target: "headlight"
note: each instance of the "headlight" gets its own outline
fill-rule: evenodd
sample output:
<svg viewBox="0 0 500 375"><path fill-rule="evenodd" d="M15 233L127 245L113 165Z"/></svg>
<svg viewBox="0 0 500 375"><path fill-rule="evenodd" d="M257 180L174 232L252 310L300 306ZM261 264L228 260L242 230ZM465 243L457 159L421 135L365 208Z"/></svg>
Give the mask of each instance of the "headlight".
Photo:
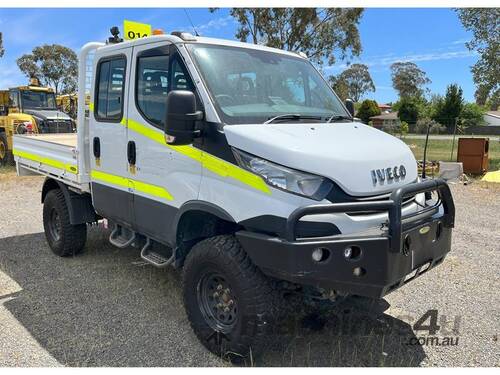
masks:
<svg viewBox="0 0 500 375"><path fill-rule="evenodd" d="M292 193L307 197L318 201L323 200L330 191L332 187L332 182L325 178L304 172L299 171L282 166L236 149L232 150L240 166L252 172L261 176L269 185Z"/></svg>

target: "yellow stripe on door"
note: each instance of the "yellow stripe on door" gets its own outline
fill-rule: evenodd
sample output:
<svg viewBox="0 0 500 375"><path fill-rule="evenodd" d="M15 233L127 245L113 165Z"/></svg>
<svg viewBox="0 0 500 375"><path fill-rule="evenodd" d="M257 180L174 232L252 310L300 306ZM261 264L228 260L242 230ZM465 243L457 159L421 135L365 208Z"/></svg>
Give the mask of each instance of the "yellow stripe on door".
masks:
<svg viewBox="0 0 500 375"><path fill-rule="evenodd" d="M174 199L172 195L168 191L162 187L155 185L150 184L140 181L129 179L124 177L111 174L95 170L91 170L91 178L94 180L100 181L108 183L112 185L128 188L133 187L137 191L144 193L148 195L164 199L170 201Z"/></svg>
<svg viewBox="0 0 500 375"><path fill-rule="evenodd" d="M121 124L128 127L131 130L167 147L201 163L202 167L222 177L230 177L266 194L271 194L270 188L261 177L237 166L200 150L191 146L180 146L170 145L165 142L164 133L153 129L134 120L130 119L122 119Z"/></svg>

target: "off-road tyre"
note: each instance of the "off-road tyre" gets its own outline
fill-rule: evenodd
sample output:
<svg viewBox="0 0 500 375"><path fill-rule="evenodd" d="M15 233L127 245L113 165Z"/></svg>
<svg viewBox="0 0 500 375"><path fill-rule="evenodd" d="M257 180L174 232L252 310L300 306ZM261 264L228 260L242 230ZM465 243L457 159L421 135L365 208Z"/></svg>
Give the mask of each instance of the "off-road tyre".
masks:
<svg viewBox="0 0 500 375"><path fill-rule="evenodd" d="M239 362L257 357L265 345L265 338L276 322L277 313L281 307L271 280L267 277L254 265L237 240L234 235L220 235L200 241L191 249L184 264L183 277L183 295L185 308L192 328L200 341L212 352L218 356L233 362ZM207 307L203 307L202 291L207 289L204 283L209 275L219 275L219 280L224 280L224 290L230 290L229 294L234 303L235 314L232 326L228 327L217 328L217 322L207 311ZM224 297L220 300L225 303ZM213 292L217 292L217 286Z"/></svg>
<svg viewBox="0 0 500 375"><path fill-rule="evenodd" d="M14 158L13 160L11 149L10 151L8 147L7 138L5 132L1 131L3 132L0 132L0 166L7 165L12 165Z"/></svg>
<svg viewBox="0 0 500 375"><path fill-rule="evenodd" d="M63 192L59 189L53 189L48 192L44 200L43 213L43 219L45 235L49 245L53 253L62 257L75 255L81 252L85 246L87 233L87 228L86 224L71 225L70 221L69 212Z"/></svg>

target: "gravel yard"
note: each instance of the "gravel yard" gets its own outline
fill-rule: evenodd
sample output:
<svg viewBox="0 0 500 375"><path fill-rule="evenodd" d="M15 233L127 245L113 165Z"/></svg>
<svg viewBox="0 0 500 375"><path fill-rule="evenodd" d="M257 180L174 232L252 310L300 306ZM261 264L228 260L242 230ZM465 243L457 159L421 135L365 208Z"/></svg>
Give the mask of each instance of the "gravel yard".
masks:
<svg viewBox="0 0 500 375"><path fill-rule="evenodd" d="M198 341L191 330L182 305L179 272L173 269L159 270L142 262L136 249L119 250L108 243L106 229L92 227L84 253L74 258L56 258L45 243L41 215L40 192L43 179L38 177L17 178L12 171L0 171L0 366L228 366L225 362L209 353ZM380 301L370 303L366 300L350 298L333 310L284 322L270 340L266 353L251 365L266 366L500 366L500 351L497 339L500 326L499 256L500 244L500 187L475 183L469 186L453 185L457 219L452 251L443 264ZM439 329L437 336L440 341L445 337L459 338L455 346L433 345L428 340L422 345L412 343L426 341L427 332L414 330L412 325L429 310L437 310Z"/></svg>

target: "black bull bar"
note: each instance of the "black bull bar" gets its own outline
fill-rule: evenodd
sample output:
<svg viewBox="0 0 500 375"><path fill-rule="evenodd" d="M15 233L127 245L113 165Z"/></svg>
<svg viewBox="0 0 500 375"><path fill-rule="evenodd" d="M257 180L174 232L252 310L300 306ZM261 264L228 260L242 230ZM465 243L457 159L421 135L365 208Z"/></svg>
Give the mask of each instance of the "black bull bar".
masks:
<svg viewBox="0 0 500 375"><path fill-rule="evenodd" d="M448 184L442 179L433 179L409 184L399 188L392 192L388 200L384 201L361 202L313 205L298 208L292 212L287 220L286 225L285 239L290 242L296 241L296 228L297 224L301 218L308 215L338 213L349 213L371 211L384 212L388 212L388 235L390 243L390 251L396 253L401 251L403 244L403 220L409 219L413 216L425 214L426 211L431 211L441 204L443 205L444 214L442 220L444 228L453 228L455 219L455 208L451 193ZM430 206L414 214L402 216L402 205L404 198L421 193L430 193L437 190L439 196L439 200L438 204Z"/></svg>

